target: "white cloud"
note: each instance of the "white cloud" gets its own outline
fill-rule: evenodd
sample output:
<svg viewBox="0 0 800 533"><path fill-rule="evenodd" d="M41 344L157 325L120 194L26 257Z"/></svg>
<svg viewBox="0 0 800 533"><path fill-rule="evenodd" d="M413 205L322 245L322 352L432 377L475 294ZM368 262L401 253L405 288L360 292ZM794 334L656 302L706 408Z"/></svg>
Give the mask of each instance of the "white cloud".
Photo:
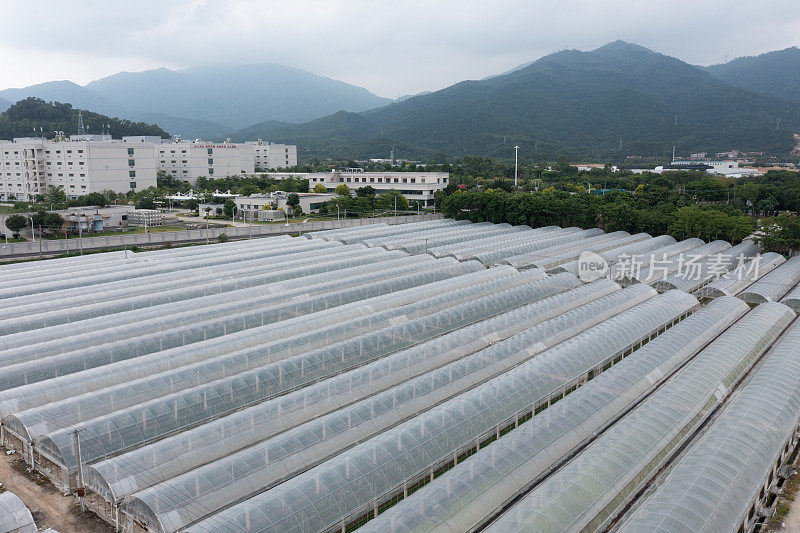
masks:
<svg viewBox="0 0 800 533"><path fill-rule="evenodd" d="M607 2L572 0L553 1L501 0L489 3L475 0L282 0L157 0L117 1L78 0L66 1L40 0L35 3L36 16L31 16L31 0L3 0L3 30L0 34L0 88L66 78L82 84L113 72L167 66L176 67L207 63L239 63L272 62L294 66L363 86L379 94L390 97L443 87L460 80L486 77L562 48L591 49L619 37L693 63L703 64L800 44L800 10L796 10L796 0L777 0L758 4L717 0L657 2L611 0Z"/></svg>

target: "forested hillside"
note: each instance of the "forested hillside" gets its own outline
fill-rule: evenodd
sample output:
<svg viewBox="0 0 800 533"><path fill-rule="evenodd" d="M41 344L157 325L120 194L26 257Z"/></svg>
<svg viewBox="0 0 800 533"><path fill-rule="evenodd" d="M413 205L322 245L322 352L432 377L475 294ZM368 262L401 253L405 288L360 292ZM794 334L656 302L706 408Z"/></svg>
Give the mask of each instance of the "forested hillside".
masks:
<svg viewBox="0 0 800 533"><path fill-rule="evenodd" d="M247 135L298 144L317 157L353 157L366 142L381 138L385 144L402 143L409 148L401 157L419 157L438 152L451 156L470 154L510 157L515 144L519 144L521 157L554 159L559 153L595 159L624 155L667 156L675 144L679 152L737 150L787 153L793 148L792 133L800 131L800 104L744 90L717 79L703 69L632 44L616 41L591 52L568 50L546 56L524 68L484 80L462 82L442 90L358 114L337 113L302 125L252 127L245 130Z"/></svg>
<svg viewBox="0 0 800 533"><path fill-rule="evenodd" d="M27 98L16 103L0 114L0 139L11 139L17 137L43 136L47 138L53 138L56 131L62 131L67 135L77 134L78 124L78 110L67 104L56 102L47 102L38 98ZM100 114L82 110L83 121L89 133L99 134L110 125L110 133L115 138L133 135L149 135L167 138L171 135L156 125L105 116Z"/></svg>

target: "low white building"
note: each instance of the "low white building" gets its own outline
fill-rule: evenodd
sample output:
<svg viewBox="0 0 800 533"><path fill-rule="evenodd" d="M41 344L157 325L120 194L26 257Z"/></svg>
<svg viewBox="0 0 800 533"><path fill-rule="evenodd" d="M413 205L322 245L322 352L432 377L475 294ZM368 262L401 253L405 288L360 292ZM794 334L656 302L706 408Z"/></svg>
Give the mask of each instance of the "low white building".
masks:
<svg viewBox="0 0 800 533"><path fill-rule="evenodd" d="M290 193L279 191L277 192L238 197L233 199L237 207L237 217L244 213L246 219L251 218L255 218L259 216L259 212L279 209L285 212L288 210L288 198L290 194L297 194L300 202L299 205L303 213L313 213L318 212L323 203L336 197L338 195L331 193Z"/></svg>
<svg viewBox="0 0 800 533"><path fill-rule="evenodd" d="M118 193L142 190L155 185L157 165L153 145L149 143L132 146L111 139L107 136L76 136L70 140L56 141L38 138L19 138L12 141L0 141L0 200L28 201L45 192L49 186L61 187L70 198L110 189Z"/></svg>
<svg viewBox="0 0 800 533"><path fill-rule="evenodd" d="M350 188L352 192L361 187L371 186L379 194L395 190L406 196L410 204L419 201L422 207L434 206L434 192L443 189L449 185L450 177L448 172L332 172L328 173L313 173L308 175L310 189L314 189L315 185L320 184L324 185L329 193L334 192L337 185L344 183Z"/></svg>
<svg viewBox="0 0 800 533"><path fill-rule="evenodd" d="M710 167L705 171L710 174L720 175L732 178L737 178L760 175L760 171L754 168L750 168L740 167L738 161L726 160L682 160L673 162L671 166L684 166L701 164ZM667 170L662 167L656 167L656 170L660 169Z"/></svg>

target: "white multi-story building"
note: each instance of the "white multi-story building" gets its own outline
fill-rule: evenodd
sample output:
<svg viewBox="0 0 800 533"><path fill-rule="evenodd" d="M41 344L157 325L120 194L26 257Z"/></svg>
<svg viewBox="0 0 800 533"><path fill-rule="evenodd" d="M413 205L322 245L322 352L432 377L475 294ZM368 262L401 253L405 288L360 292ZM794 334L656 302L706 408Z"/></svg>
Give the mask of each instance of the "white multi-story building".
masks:
<svg viewBox="0 0 800 533"><path fill-rule="evenodd" d="M254 154L255 168L263 170L275 169L292 167L297 165L297 147L294 145L290 145L266 142L260 139L257 141L249 141L244 144L248 147L253 146Z"/></svg>
<svg viewBox="0 0 800 533"><path fill-rule="evenodd" d="M450 178L448 172L332 172L328 173L313 173L308 175L310 189L314 189L315 185L320 184L324 185L329 192L334 192L337 185L344 183L350 188L352 192L361 187L370 186L379 194L392 190L396 190L405 196L413 206L417 200L424 207L434 205L434 193L448 186Z"/></svg>
<svg viewBox="0 0 800 533"><path fill-rule="evenodd" d="M36 195L43 194L50 185L61 187L70 198L105 190L123 193L142 190L156 185L156 174L159 169L176 178L193 183L199 176L218 177L254 173L255 168L280 168L297 165L297 151L295 146L258 142L242 143L170 140L164 140L156 136L132 136L113 141L109 135L78 135L66 140L50 140L38 138L18 138L11 141L0 141L0 200L32 200Z"/></svg>
<svg viewBox="0 0 800 533"><path fill-rule="evenodd" d="M176 178L193 183L197 178L203 176L213 178L241 174L253 174L255 167L255 160L253 147L245 144L229 143L215 143L197 140L192 142L182 141L169 141L155 145L154 150L158 169L166 172ZM128 142L127 137L122 140Z"/></svg>
<svg viewBox="0 0 800 533"><path fill-rule="evenodd" d="M75 136L69 140L57 141L35 138L19 138L12 141L0 141L0 200L33 200L36 195L44 194L50 185L62 188L69 198L106 190L112 190L118 193L142 190L156 185L156 156L151 142L133 146L112 140L107 136Z"/></svg>

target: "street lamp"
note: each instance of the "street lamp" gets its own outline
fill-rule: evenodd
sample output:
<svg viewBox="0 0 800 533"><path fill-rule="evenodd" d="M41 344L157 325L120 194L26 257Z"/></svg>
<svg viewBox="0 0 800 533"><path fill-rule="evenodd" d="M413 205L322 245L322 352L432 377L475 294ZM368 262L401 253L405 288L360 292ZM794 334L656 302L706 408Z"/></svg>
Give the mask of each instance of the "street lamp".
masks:
<svg viewBox="0 0 800 533"><path fill-rule="evenodd" d="M520 146L516 145L514 146L515 152L515 167L514 182L514 186L517 187L518 181L518 153L519 147Z"/></svg>

